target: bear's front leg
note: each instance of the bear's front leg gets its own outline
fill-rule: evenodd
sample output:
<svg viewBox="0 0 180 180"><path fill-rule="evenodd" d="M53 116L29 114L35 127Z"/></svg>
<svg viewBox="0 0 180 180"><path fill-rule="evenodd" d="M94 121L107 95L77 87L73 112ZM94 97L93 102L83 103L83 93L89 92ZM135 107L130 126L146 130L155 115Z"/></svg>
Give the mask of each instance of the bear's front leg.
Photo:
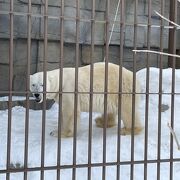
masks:
<svg viewBox="0 0 180 180"><path fill-rule="evenodd" d="M134 129L134 135L138 134L142 131L143 127L142 127L139 114L138 109L137 109L139 105L139 101L138 96L136 96L136 100L135 104L134 104L136 108L134 120L134 127L132 127L132 100L132 95L123 95L123 99L122 114L122 118L124 126L125 127L121 129L121 135L130 135L132 131L132 128Z"/></svg>
<svg viewBox="0 0 180 180"><path fill-rule="evenodd" d="M61 133L61 137L73 137L74 133L74 125L76 121L76 128L78 129L79 122L80 118L80 107L78 102L77 108L76 106L74 109L74 96L70 96L69 94L63 96L62 109L61 123L62 123ZM51 136L58 137L58 130L55 130L50 133ZM75 117L76 114L76 119Z"/></svg>
<svg viewBox="0 0 180 180"><path fill-rule="evenodd" d="M70 112L63 113L63 124L62 133L61 133L63 137L73 137L74 133L74 128L76 128L77 131L78 129L78 127L80 118L80 114L79 110L73 109L73 110L70 114ZM75 126L75 121L76 123L76 127L73 126ZM77 111L77 113L73 112L76 111ZM75 116L76 113L76 117Z"/></svg>
<svg viewBox="0 0 180 180"><path fill-rule="evenodd" d="M64 138L69 137L73 137L74 128L73 123L74 120L73 115L68 115L67 117L67 114L63 113L63 115L61 117L62 125L62 127L59 134L58 131L59 130L55 130L50 133L51 136L60 138L61 137ZM60 133L60 136L59 135Z"/></svg>
<svg viewBox="0 0 180 180"><path fill-rule="evenodd" d="M61 135L62 138L71 137L73 137L74 133L74 123L76 120L77 127L76 127L78 130L78 126L80 117L80 112L77 112L77 117L75 120L74 116L74 112L70 113L71 114L67 113L69 114L63 112L63 116L62 116L61 120L63 120L62 124ZM55 130L51 132L50 135L54 137L58 137L58 130Z"/></svg>

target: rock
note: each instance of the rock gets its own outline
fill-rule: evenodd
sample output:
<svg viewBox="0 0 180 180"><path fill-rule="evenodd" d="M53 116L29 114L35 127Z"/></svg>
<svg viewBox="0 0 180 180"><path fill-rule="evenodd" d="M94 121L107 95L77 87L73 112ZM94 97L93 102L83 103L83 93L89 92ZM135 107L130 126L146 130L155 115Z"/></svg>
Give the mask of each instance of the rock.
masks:
<svg viewBox="0 0 180 180"><path fill-rule="evenodd" d="M24 167L21 163L17 163L13 164L15 163L10 163L10 169L23 169Z"/></svg>
<svg viewBox="0 0 180 180"><path fill-rule="evenodd" d="M40 103L40 104L36 102L34 101L36 100L29 100L29 109L38 110L42 110L43 108L43 103ZM18 106L22 106L26 108L27 107L27 103L26 100L19 100L17 101L12 101L12 107ZM0 110L4 110L9 109L9 105L8 101L0 101ZM47 100L46 103L46 110L50 109L54 103L54 101L52 100Z"/></svg>
<svg viewBox="0 0 180 180"><path fill-rule="evenodd" d="M169 109L169 105L162 104L161 107L161 112L164 112L168 110Z"/></svg>

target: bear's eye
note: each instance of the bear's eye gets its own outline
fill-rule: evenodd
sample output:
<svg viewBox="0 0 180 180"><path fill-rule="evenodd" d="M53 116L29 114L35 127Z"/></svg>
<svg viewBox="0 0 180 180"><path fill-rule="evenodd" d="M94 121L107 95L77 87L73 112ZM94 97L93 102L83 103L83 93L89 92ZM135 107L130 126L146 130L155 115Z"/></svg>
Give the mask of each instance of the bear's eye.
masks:
<svg viewBox="0 0 180 180"><path fill-rule="evenodd" d="M43 84L40 84L41 87L43 87Z"/></svg>
<svg viewBox="0 0 180 180"><path fill-rule="evenodd" d="M35 84L32 84L32 87L35 87Z"/></svg>

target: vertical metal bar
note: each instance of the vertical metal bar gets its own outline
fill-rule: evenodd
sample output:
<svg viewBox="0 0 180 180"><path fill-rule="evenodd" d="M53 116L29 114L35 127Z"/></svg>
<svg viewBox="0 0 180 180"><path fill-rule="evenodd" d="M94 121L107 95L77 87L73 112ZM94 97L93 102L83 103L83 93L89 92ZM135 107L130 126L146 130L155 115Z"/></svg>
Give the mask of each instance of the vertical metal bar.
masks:
<svg viewBox="0 0 180 180"><path fill-rule="evenodd" d="M171 97L171 127L174 128L174 102L175 94L174 96L175 88L175 58L171 61L173 61L172 66L172 85L171 94L172 92ZM173 148L174 150L173 143L173 137L171 133L170 144L170 180L173 180Z"/></svg>
<svg viewBox="0 0 180 180"><path fill-rule="evenodd" d="M60 172L61 154L61 139L62 121L62 106L63 86L63 75L64 57L64 0L61 0L61 4L60 23L60 59L59 70L60 68L59 75L59 105L58 122L58 136L57 157L57 168L58 166L57 173L57 180L60 180Z"/></svg>
<svg viewBox="0 0 180 180"><path fill-rule="evenodd" d="M10 20L10 35L9 52L9 93L8 110L8 121L7 138L7 165L6 169L9 170L10 166L11 152L11 136L12 118L12 99L13 77L13 42L14 44L13 37L14 36L13 29L14 29L13 24L13 13L14 7L13 5L14 1L12 0L10 0L10 10L9 14ZM9 180L10 178L10 174L8 171L6 175L6 180Z"/></svg>
<svg viewBox="0 0 180 180"><path fill-rule="evenodd" d="M107 110L108 112L107 106L108 90L108 70L109 54L109 8L110 4L109 0L106 0L106 15L105 19L106 23L105 29L106 37L105 35L106 40L105 55L105 71L104 88L104 119L103 136L103 163L102 176L102 180L105 180L106 178L106 164L105 166L106 160L106 135L107 119Z"/></svg>
<svg viewBox="0 0 180 180"><path fill-rule="evenodd" d="M25 129L25 140L24 157L24 168L27 169L28 167L28 145L29 129L29 85L30 69L31 53L31 0L29 0L28 3L28 7L27 24L28 28L27 29L27 60L27 71L26 80L27 78L26 85L26 106ZM24 174L24 180L27 180L27 171L25 171Z"/></svg>
<svg viewBox="0 0 180 180"><path fill-rule="evenodd" d="M80 4L79 0L76 0L76 51L75 68L75 83L74 100L74 130L73 147L73 164L72 179L75 180L76 178L76 161L77 145L77 117L79 112L77 112L78 110L77 108L78 104L78 75L79 59L79 38L80 22Z"/></svg>
<svg viewBox="0 0 180 180"><path fill-rule="evenodd" d="M176 21L177 15L177 8L176 10L177 4L177 0L171 0L169 4L170 4L169 19L174 22ZM169 40L168 49L168 53L172 54L174 53L175 45L175 37L174 39L175 33L175 29L169 29ZM170 67L174 66L173 65L174 58L170 56L168 58L168 66ZM173 24L169 23L170 26Z"/></svg>
<svg viewBox="0 0 180 180"><path fill-rule="evenodd" d="M146 98L145 111L145 135L144 140L145 138L144 151L144 161L145 159L144 168L144 180L147 180L147 164L148 148L148 130L149 114L149 78L150 74L149 67L149 61L150 55L151 54L147 53L147 57L146 70L146 96L145 100ZM150 42L151 37L151 12L152 12L151 8L152 4L151 6L151 0L149 0L148 3L148 22L147 39L147 49L150 50L151 46L150 47L151 41Z"/></svg>
<svg viewBox="0 0 180 180"><path fill-rule="evenodd" d="M134 174L134 126L135 110L135 101L136 85L136 58L137 60L136 54L133 54L133 80L132 97L132 125L131 142L131 158L130 179L133 180ZM137 50L137 22L138 24L137 17L137 12L138 4L138 0L135 0L134 13L134 45L133 45L135 50L136 48Z"/></svg>
<svg viewBox="0 0 180 180"><path fill-rule="evenodd" d="M43 97L43 102L42 119L42 130L41 147L41 168L44 168L45 154L45 135L46 119L46 87L47 81L46 83L47 71L47 61L48 41L47 37L48 35L47 31L48 25L48 0L45 0L44 5L44 37L44 49L43 56L44 60L43 65ZM40 173L41 180L44 180L44 171L45 170L41 169L41 175Z"/></svg>
<svg viewBox="0 0 180 180"><path fill-rule="evenodd" d="M92 120L93 104L93 82L94 62L94 42L95 26L95 0L90 1L92 2L91 7L92 7L91 16L91 47L91 53L90 76L90 86L89 103L89 126L88 143L88 180L91 180L91 166L92 150Z"/></svg>
<svg viewBox="0 0 180 180"><path fill-rule="evenodd" d="M175 77L176 59L173 57L168 59L171 61L172 69L172 79L171 100L171 127L174 128L174 109L175 103L174 105L175 93ZM170 53L175 54L176 54L176 30L175 28L169 31L169 48ZM172 2L170 4L170 20L176 22L177 18L177 0L172 0ZM173 148L174 150L173 143L173 137L171 133L170 140L170 180L173 180Z"/></svg>
<svg viewBox="0 0 180 180"><path fill-rule="evenodd" d="M117 172L116 179L119 180L120 180L120 152L121 138L120 134L121 128L121 116L122 100L122 75L123 59L123 55L124 39L125 22L125 13L124 0L121 0L120 9L120 50L119 69L119 92L120 92L118 96L118 118L117 141Z"/></svg>
<svg viewBox="0 0 180 180"><path fill-rule="evenodd" d="M157 158L158 162L157 163L157 180L160 180L161 176L159 175L161 175L160 171L160 167L161 151L161 122L162 118L161 114L162 102L162 75L163 75L162 73L163 65L162 61L163 59L162 55L160 55L159 66L159 90L158 107L158 143L157 154ZM163 19L161 19L160 37L160 52L163 52L163 35L164 31L163 24ZM164 12L164 8L165 10L164 6L165 6L164 0L161 0L161 13L163 16Z"/></svg>

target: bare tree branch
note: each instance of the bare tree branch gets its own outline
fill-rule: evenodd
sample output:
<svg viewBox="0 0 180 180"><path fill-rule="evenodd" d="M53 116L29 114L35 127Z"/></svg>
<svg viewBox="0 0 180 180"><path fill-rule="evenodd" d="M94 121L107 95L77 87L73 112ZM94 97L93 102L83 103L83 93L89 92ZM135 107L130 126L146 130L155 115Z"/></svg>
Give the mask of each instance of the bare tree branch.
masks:
<svg viewBox="0 0 180 180"><path fill-rule="evenodd" d="M178 150L180 150L180 146L176 135L174 130L172 128L168 122L167 125L168 126L173 137L177 145Z"/></svg>
<svg viewBox="0 0 180 180"><path fill-rule="evenodd" d="M154 11L155 13L163 19L169 22L175 26L178 28L176 29L180 29L180 25L179 25L172 21L168 19L156 11ZM179 1L180 1L180 0L177 0Z"/></svg>
<svg viewBox="0 0 180 180"><path fill-rule="evenodd" d="M172 54L162 52L149 50L131 50L136 53L142 52L145 53L150 53L163 55L168 56L179 58L180 58L180 55Z"/></svg>

